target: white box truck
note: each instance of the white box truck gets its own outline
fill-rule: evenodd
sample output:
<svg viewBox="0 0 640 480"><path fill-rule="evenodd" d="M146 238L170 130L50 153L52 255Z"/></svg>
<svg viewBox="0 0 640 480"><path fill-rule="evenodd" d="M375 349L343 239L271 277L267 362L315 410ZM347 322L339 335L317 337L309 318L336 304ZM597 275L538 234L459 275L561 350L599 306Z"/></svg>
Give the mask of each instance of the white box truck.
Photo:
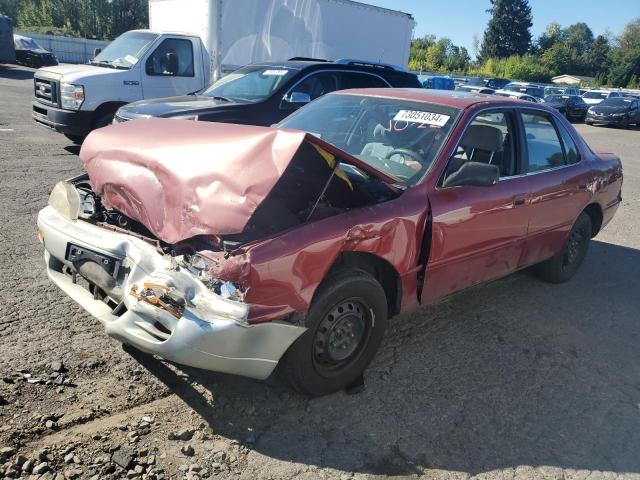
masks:
<svg viewBox="0 0 640 480"><path fill-rule="evenodd" d="M39 69L34 76L34 100L32 104L32 116L35 121L63 133L74 142L78 142L92 130L109 124L119 106L138 100L187 94L201 90L224 73L248 63L302 57L333 59L349 58L372 62L407 65L414 20L409 14L346 0L149 0L150 29L129 31L117 38L87 65L62 65Z"/></svg>

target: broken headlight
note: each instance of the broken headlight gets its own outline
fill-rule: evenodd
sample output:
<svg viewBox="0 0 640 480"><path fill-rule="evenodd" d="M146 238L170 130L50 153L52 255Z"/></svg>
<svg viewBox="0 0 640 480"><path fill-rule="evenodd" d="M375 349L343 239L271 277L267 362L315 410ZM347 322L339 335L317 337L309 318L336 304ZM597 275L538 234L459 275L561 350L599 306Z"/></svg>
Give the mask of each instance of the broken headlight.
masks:
<svg viewBox="0 0 640 480"><path fill-rule="evenodd" d="M210 290L226 299L243 302L245 289L240 285L230 281L216 278L211 275L211 267L210 262L199 254L193 255L185 255L183 258L183 265L190 273L199 278L202 283Z"/></svg>
<svg viewBox="0 0 640 480"><path fill-rule="evenodd" d="M75 220L78 218L80 210L80 196L75 187L71 184L62 180L55 185L49 197L49 205L65 217L71 220Z"/></svg>

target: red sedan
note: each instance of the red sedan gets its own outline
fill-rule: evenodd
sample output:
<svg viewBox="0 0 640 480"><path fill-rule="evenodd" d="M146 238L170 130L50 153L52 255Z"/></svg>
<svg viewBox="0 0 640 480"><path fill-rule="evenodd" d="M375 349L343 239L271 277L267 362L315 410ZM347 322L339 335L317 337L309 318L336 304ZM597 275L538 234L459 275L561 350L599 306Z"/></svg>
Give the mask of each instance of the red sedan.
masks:
<svg viewBox="0 0 640 480"><path fill-rule="evenodd" d="M390 316L530 266L546 281L563 282L573 277L586 255L590 240L611 220L621 200L622 167L614 154L593 152L564 117L542 105L491 96L422 90L368 89L332 93L312 102L274 128L156 119L130 122L97 130L86 140L80 155L88 174L56 185L38 220L50 279L103 323L111 337L177 363L264 379L278 366L294 387L309 395L322 395L348 386L362 374L381 343Z"/></svg>

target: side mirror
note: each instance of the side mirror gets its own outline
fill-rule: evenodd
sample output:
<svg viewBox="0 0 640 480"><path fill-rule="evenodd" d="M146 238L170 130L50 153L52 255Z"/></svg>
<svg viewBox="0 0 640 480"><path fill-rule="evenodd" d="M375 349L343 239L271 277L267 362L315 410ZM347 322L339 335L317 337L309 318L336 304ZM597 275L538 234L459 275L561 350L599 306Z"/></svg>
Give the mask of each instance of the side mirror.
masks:
<svg viewBox="0 0 640 480"><path fill-rule="evenodd" d="M443 188L459 186L494 186L499 180L500 171L498 167L494 165L479 162L467 161L462 164L460 168L445 179L442 184Z"/></svg>
<svg viewBox="0 0 640 480"><path fill-rule="evenodd" d="M102 48L95 48L93 52L93 58L97 57L101 52L102 50Z"/></svg>
<svg viewBox="0 0 640 480"><path fill-rule="evenodd" d="M289 109L297 109L310 102L311 98L309 94L301 92L296 92L294 91L284 96L282 104L284 108Z"/></svg>

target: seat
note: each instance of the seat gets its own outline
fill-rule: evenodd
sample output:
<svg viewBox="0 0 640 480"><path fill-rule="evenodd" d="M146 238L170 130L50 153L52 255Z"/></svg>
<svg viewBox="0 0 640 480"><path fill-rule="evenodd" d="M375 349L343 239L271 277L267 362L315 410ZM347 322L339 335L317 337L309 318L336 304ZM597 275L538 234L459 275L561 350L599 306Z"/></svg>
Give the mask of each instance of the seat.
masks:
<svg viewBox="0 0 640 480"><path fill-rule="evenodd" d="M461 142L461 145L465 151L468 160L473 161L491 164L496 164L497 154L502 152L504 141L502 132L498 128L486 125L476 124L471 124L468 128Z"/></svg>

